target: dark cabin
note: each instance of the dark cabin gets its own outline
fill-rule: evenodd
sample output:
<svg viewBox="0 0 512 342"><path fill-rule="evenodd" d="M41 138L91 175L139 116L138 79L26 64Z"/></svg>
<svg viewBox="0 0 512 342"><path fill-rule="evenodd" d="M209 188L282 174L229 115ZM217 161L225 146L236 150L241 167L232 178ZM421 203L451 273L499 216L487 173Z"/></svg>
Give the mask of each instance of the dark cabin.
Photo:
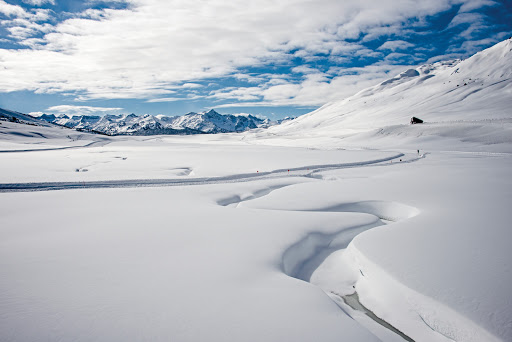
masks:
<svg viewBox="0 0 512 342"><path fill-rule="evenodd" d="M416 124L423 123L423 120L420 119L416 117L412 117L410 121L410 124Z"/></svg>

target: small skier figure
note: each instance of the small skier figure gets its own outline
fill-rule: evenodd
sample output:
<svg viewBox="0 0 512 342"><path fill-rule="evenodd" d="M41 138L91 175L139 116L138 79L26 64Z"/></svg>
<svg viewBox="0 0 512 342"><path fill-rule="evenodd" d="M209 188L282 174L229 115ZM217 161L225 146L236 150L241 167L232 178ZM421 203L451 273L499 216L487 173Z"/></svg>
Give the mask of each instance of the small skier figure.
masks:
<svg viewBox="0 0 512 342"><path fill-rule="evenodd" d="M420 150L418 148L417 153L419 155Z"/></svg>

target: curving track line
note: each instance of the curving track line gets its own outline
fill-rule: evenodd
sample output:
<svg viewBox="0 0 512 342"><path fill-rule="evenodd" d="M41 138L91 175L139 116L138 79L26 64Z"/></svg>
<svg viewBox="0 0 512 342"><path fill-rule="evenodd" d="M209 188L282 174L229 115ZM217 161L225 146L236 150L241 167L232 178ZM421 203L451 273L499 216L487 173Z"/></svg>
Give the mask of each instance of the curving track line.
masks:
<svg viewBox="0 0 512 342"><path fill-rule="evenodd" d="M99 141L94 141L82 146L71 146L59 147L51 148L33 149L11 150L0 150L0 153L15 153L32 152L53 151L63 150L76 149L92 147L103 146L110 143L110 141L106 140L97 140Z"/></svg>
<svg viewBox="0 0 512 342"><path fill-rule="evenodd" d="M181 186L228 183L247 182L262 179L292 177L308 177L321 171L346 168L370 166L396 159L404 156L404 153L398 153L392 156L369 161L349 163L334 164L314 165L305 166L287 169L279 169L266 172L239 174L215 177L207 177L187 179L146 179L124 180L110 180L81 182L77 181L71 182L50 182L28 183L8 183L0 184L0 192L16 192L45 191L75 189L125 188L146 187ZM409 162L417 160L421 157L407 161Z"/></svg>

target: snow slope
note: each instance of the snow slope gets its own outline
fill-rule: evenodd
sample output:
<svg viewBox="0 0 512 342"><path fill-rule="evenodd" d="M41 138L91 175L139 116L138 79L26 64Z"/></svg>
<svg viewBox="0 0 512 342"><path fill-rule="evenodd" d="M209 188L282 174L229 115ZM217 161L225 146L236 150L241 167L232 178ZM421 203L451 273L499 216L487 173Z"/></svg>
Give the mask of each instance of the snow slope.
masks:
<svg viewBox="0 0 512 342"><path fill-rule="evenodd" d="M7 121L11 122L28 124L33 125L40 126L44 126L48 127L53 125L48 124L29 115L24 114L14 111L12 111L0 108L0 121Z"/></svg>
<svg viewBox="0 0 512 342"><path fill-rule="evenodd" d="M45 150L69 149L78 147L89 146L98 146L106 143L107 138L99 135L82 132L78 132L74 130L62 127L33 118L32 116L8 110L0 109L0 153L21 151L19 152L36 150L40 151ZM5 165L10 162L4 161Z"/></svg>
<svg viewBox="0 0 512 342"><path fill-rule="evenodd" d="M327 104L315 111L300 117L293 121L270 129L268 133L264 132L257 137L270 140L274 135L295 140L300 135L316 140L312 143L318 145L319 139L332 138L335 145L339 139L344 139L343 144L354 144L347 137L365 132L365 140L372 139L375 145L403 143L419 146L429 142L431 136L436 142L443 141L447 144L468 139L475 142L472 147L509 142L512 136L512 40L508 39L467 59L434 63L405 71L395 77L340 101ZM425 124L411 126L409 122L412 115L424 120ZM389 135L394 141L385 142ZM439 138L444 136L452 141ZM467 134L468 130L472 130L472 134Z"/></svg>

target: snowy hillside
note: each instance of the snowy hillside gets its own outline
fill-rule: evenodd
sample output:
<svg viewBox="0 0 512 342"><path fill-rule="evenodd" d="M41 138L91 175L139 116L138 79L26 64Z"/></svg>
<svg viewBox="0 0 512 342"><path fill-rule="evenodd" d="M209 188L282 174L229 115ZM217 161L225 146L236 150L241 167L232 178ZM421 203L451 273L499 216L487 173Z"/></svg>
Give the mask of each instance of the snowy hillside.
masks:
<svg viewBox="0 0 512 342"><path fill-rule="evenodd" d="M0 121L9 121L15 123L19 123L32 125L43 126L53 126L49 124L48 124L29 115L24 114L17 112L4 109L0 108Z"/></svg>
<svg viewBox="0 0 512 342"><path fill-rule="evenodd" d="M356 133L366 132L370 135L379 138L388 135L423 139L427 136L448 136L455 139L464 139L468 129L472 130L473 139L486 144L499 143L511 136L512 104L512 40L508 39L465 60L457 60L434 63L407 70L396 76L375 86L366 89L350 97L337 102L327 104L315 111L300 117L293 121L270 129L268 133L291 137L307 133L307 137L320 137L345 138ZM423 125L414 127L408 126L411 116L415 116L425 121Z"/></svg>
<svg viewBox="0 0 512 342"><path fill-rule="evenodd" d="M76 115L70 117L66 115L43 114L37 117L43 120L60 125L79 130L98 132L109 135L126 135L187 134L218 133L241 132L256 128L264 128L277 123L250 115L224 115L217 113L214 109L209 111L201 113L189 113L183 116L171 117L161 115L155 116L146 114L142 116L138 116L134 114L126 115L114 115L96 116Z"/></svg>

